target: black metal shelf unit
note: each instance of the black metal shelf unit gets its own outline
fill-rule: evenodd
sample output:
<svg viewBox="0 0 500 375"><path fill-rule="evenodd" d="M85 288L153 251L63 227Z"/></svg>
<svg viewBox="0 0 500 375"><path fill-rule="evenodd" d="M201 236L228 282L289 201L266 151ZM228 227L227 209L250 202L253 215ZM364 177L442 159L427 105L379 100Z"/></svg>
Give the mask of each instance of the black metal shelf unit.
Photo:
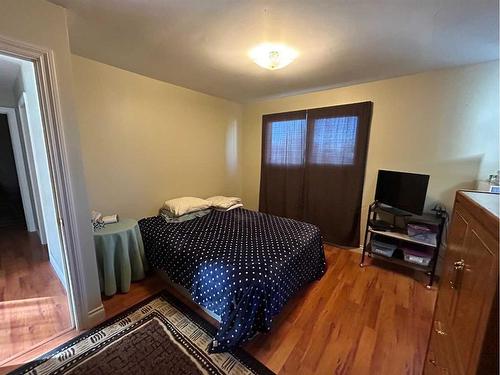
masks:
<svg viewBox="0 0 500 375"><path fill-rule="evenodd" d="M443 231L446 221L446 216L442 215L428 214L420 216L413 215L382 206L377 202L370 204L366 225L360 266L365 267L365 257L367 254L371 258L399 265L418 271L424 272L430 277L426 288L431 288L434 282L436 267L439 255ZM432 249L432 258L428 265L416 264L405 260L400 247L410 243L414 246L420 246ZM434 241L424 240L409 236L406 231L406 226L407 222L437 225L438 229ZM388 238L397 244L397 249L391 257L380 255L372 251L371 241L374 235L380 238ZM371 225L378 220L380 216L388 216L392 217L392 228L389 230L378 230Z"/></svg>

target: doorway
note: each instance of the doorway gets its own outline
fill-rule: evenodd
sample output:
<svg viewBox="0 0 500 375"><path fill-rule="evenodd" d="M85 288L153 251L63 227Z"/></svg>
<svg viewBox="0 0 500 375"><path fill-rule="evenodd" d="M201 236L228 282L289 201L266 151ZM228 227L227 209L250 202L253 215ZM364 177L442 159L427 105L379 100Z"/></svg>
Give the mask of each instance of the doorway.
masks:
<svg viewBox="0 0 500 375"><path fill-rule="evenodd" d="M14 226L25 227L26 223L24 217L24 212L19 185L10 133L8 123L7 115L0 113L0 227L9 227Z"/></svg>
<svg viewBox="0 0 500 375"><path fill-rule="evenodd" d="M68 280L64 258L61 228L59 224L53 182L49 165L46 141L40 108L39 91L33 62L5 55L0 55L0 219L0 332L0 365L73 328L72 309L69 297Z"/></svg>

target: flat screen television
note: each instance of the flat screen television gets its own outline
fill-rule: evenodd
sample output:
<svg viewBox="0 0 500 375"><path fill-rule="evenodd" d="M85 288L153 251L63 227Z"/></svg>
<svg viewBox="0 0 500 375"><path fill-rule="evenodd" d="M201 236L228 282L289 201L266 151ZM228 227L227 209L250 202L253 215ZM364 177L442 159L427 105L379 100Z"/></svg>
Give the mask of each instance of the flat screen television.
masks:
<svg viewBox="0 0 500 375"><path fill-rule="evenodd" d="M428 175L401 172L385 170L379 170L378 174L375 200L379 202L401 210L409 212L417 215L421 215L423 211L427 190L429 180L430 176Z"/></svg>

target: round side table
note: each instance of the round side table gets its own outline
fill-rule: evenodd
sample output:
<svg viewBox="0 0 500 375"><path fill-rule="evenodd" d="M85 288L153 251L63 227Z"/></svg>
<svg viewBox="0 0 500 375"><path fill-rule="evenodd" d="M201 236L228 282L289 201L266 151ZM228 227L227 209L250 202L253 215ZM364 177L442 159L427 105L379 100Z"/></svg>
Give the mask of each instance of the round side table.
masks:
<svg viewBox="0 0 500 375"><path fill-rule="evenodd" d="M104 228L94 232L94 238L98 267L100 287L102 292L107 296L113 296L118 290L124 294L129 291L131 282L143 279L147 270L147 263L145 258L143 242L137 221L133 219L125 218L116 223L107 224Z"/></svg>

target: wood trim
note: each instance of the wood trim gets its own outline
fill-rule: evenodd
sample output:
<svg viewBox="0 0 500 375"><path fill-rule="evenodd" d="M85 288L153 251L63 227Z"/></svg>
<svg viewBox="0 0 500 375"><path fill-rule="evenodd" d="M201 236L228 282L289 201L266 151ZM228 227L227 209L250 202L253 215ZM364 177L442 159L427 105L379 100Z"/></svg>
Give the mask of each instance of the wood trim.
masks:
<svg viewBox="0 0 500 375"><path fill-rule="evenodd" d="M464 194L464 192L475 192L473 193L492 195L490 196L498 197L498 194L489 192L469 191L462 190L457 192L456 197L456 202L459 202L462 206L472 216L477 220L481 222L485 229L498 241L499 237L499 233L498 229L499 223L499 217L494 214L493 213Z"/></svg>
<svg viewBox="0 0 500 375"><path fill-rule="evenodd" d="M33 351L36 351L36 349L43 347L47 344L51 342L59 337L67 334L74 331L76 332L74 328L68 328L34 345L28 349L14 355L5 359L5 360L0 361L0 367L2 367L7 364L11 362L16 362L16 359L25 356L29 353Z"/></svg>
<svg viewBox="0 0 500 375"><path fill-rule="evenodd" d="M54 200L58 217L62 247L63 266L65 270L69 301L73 324L79 330L88 326L89 315L86 297L85 276L82 266L82 253L76 225L76 213L72 197L72 189L68 159L68 154L64 141L63 128L56 74L54 54L52 50L5 38L0 36L0 53L21 59L33 62L37 83L42 122L44 130L49 169L53 185Z"/></svg>
<svg viewBox="0 0 500 375"><path fill-rule="evenodd" d="M33 348L28 351L23 353L18 356L0 364L0 375L9 374L17 368L30 361L34 360L59 345L63 344L67 341L74 338L82 332L72 329L66 332L54 337L45 343Z"/></svg>

